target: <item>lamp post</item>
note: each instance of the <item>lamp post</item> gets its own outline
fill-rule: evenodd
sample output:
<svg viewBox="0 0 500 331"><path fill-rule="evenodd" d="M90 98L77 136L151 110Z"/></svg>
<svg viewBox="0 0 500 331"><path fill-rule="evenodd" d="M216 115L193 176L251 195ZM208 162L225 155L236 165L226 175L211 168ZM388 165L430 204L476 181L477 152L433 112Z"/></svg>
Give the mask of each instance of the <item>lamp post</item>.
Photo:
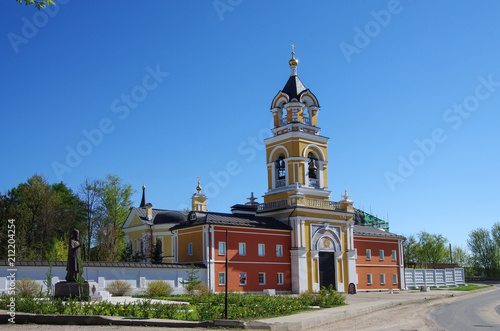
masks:
<svg viewBox="0 0 500 331"><path fill-rule="evenodd" d="M228 278L229 280L228 273L228 230L226 227L226 243L225 247L226 251L225 261L225 316L227 320L228 318Z"/></svg>

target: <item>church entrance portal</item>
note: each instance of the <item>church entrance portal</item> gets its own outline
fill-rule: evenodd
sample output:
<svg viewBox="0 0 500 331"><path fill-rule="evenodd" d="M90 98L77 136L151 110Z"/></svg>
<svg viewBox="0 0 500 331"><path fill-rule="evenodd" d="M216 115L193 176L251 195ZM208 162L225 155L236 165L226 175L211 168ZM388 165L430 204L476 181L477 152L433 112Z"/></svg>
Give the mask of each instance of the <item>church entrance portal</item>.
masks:
<svg viewBox="0 0 500 331"><path fill-rule="evenodd" d="M331 283L336 291L335 278L335 271L334 256L334 252L319 252L319 264L320 284L320 288L328 287Z"/></svg>

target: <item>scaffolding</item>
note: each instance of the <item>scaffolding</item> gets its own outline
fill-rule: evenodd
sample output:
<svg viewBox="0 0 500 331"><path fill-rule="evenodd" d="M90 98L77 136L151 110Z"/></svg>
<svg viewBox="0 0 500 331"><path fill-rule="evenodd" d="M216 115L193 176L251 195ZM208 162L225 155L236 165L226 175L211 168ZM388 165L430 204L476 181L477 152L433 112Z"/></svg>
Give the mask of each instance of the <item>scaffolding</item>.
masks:
<svg viewBox="0 0 500 331"><path fill-rule="evenodd" d="M359 209L355 209L355 215L354 220L356 225L359 225L372 227L381 229L385 231L389 232L389 223L375 216L365 212Z"/></svg>

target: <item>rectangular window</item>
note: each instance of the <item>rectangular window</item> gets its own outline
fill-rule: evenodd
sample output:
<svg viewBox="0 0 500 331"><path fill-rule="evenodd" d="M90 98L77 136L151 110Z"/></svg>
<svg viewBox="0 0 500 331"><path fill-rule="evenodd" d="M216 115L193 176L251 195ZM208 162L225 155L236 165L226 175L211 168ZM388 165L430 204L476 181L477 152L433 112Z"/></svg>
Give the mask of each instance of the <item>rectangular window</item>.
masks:
<svg viewBox="0 0 500 331"><path fill-rule="evenodd" d="M276 256L279 257L283 257L283 245L276 245Z"/></svg>
<svg viewBox="0 0 500 331"><path fill-rule="evenodd" d="M367 284L370 285L372 284L372 274L367 274Z"/></svg>
<svg viewBox="0 0 500 331"><path fill-rule="evenodd" d="M284 283L284 274L282 273L277 273L277 285L283 285Z"/></svg>
<svg viewBox="0 0 500 331"><path fill-rule="evenodd" d="M380 277L380 281L381 285L385 285L385 274L381 274Z"/></svg>
<svg viewBox="0 0 500 331"><path fill-rule="evenodd" d="M225 276L225 272L219 272L219 285L225 285L225 280L226 282Z"/></svg>
<svg viewBox="0 0 500 331"><path fill-rule="evenodd" d="M393 284L396 284L394 285L398 284L398 278L397 274L393 274Z"/></svg>
<svg viewBox="0 0 500 331"><path fill-rule="evenodd" d="M265 244L258 244L258 256L265 256Z"/></svg>
<svg viewBox="0 0 500 331"><path fill-rule="evenodd" d="M193 255L193 243L188 243L188 255L191 256Z"/></svg>
<svg viewBox="0 0 500 331"><path fill-rule="evenodd" d="M219 241L221 242L218 242L218 245L219 255L225 255L226 253L226 244L227 243Z"/></svg>
<svg viewBox="0 0 500 331"><path fill-rule="evenodd" d="M265 273L261 273L263 272L259 273L259 285L264 285L266 284L265 279Z"/></svg>
<svg viewBox="0 0 500 331"><path fill-rule="evenodd" d="M242 285L247 285L247 276L246 272L240 272L239 275L239 284Z"/></svg>
<svg viewBox="0 0 500 331"><path fill-rule="evenodd" d="M392 250L392 261L396 261L397 257L396 252L396 250Z"/></svg>
<svg viewBox="0 0 500 331"><path fill-rule="evenodd" d="M241 256L245 256L246 254L246 243L239 243L239 255Z"/></svg>
<svg viewBox="0 0 500 331"><path fill-rule="evenodd" d="M379 250L380 261L383 261L384 259L384 250Z"/></svg>
<svg viewBox="0 0 500 331"><path fill-rule="evenodd" d="M371 260L371 249L366 249L366 258L367 260Z"/></svg>

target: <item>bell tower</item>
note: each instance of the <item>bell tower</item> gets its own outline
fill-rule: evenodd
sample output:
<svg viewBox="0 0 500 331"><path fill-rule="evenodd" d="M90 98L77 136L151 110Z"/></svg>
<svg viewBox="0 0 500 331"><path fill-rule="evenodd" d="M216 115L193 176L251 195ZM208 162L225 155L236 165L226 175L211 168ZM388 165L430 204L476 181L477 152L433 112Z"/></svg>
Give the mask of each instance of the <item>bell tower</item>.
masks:
<svg viewBox="0 0 500 331"><path fill-rule="evenodd" d="M273 137L265 139L267 161L268 179L268 191L265 196L265 202L283 198L283 193L294 191L303 194L308 197L324 200L328 200L331 192L328 190L327 173L328 158L327 149L329 138L319 135L318 116L320 105L315 95L303 85L297 74L298 61L295 57L292 44L292 57L289 61L290 71L290 76L283 89L279 91L272 101L271 110L274 122Z"/></svg>
<svg viewBox="0 0 500 331"><path fill-rule="evenodd" d="M297 74L298 62L292 44L292 57L289 61L290 75L285 85L272 100L271 109L274 125L272 132L273 136L264 140L266 148L266 159L268 178L268 189L264 196L264 203L259 204L257 212L261 216L273 216L292 227L290 256L291 264L292 292L299 293L306 291L318 291L323 286L333 285L335 289L341 292L347 291L349 283L356 283L356 255L353 242L353 203L346 191L341 201L329 201L331 193L328 187L327 167L328 163L328 146L329 138L320 135L320 128L318 124L319 102L315 95L303 85Z"/></svg>

